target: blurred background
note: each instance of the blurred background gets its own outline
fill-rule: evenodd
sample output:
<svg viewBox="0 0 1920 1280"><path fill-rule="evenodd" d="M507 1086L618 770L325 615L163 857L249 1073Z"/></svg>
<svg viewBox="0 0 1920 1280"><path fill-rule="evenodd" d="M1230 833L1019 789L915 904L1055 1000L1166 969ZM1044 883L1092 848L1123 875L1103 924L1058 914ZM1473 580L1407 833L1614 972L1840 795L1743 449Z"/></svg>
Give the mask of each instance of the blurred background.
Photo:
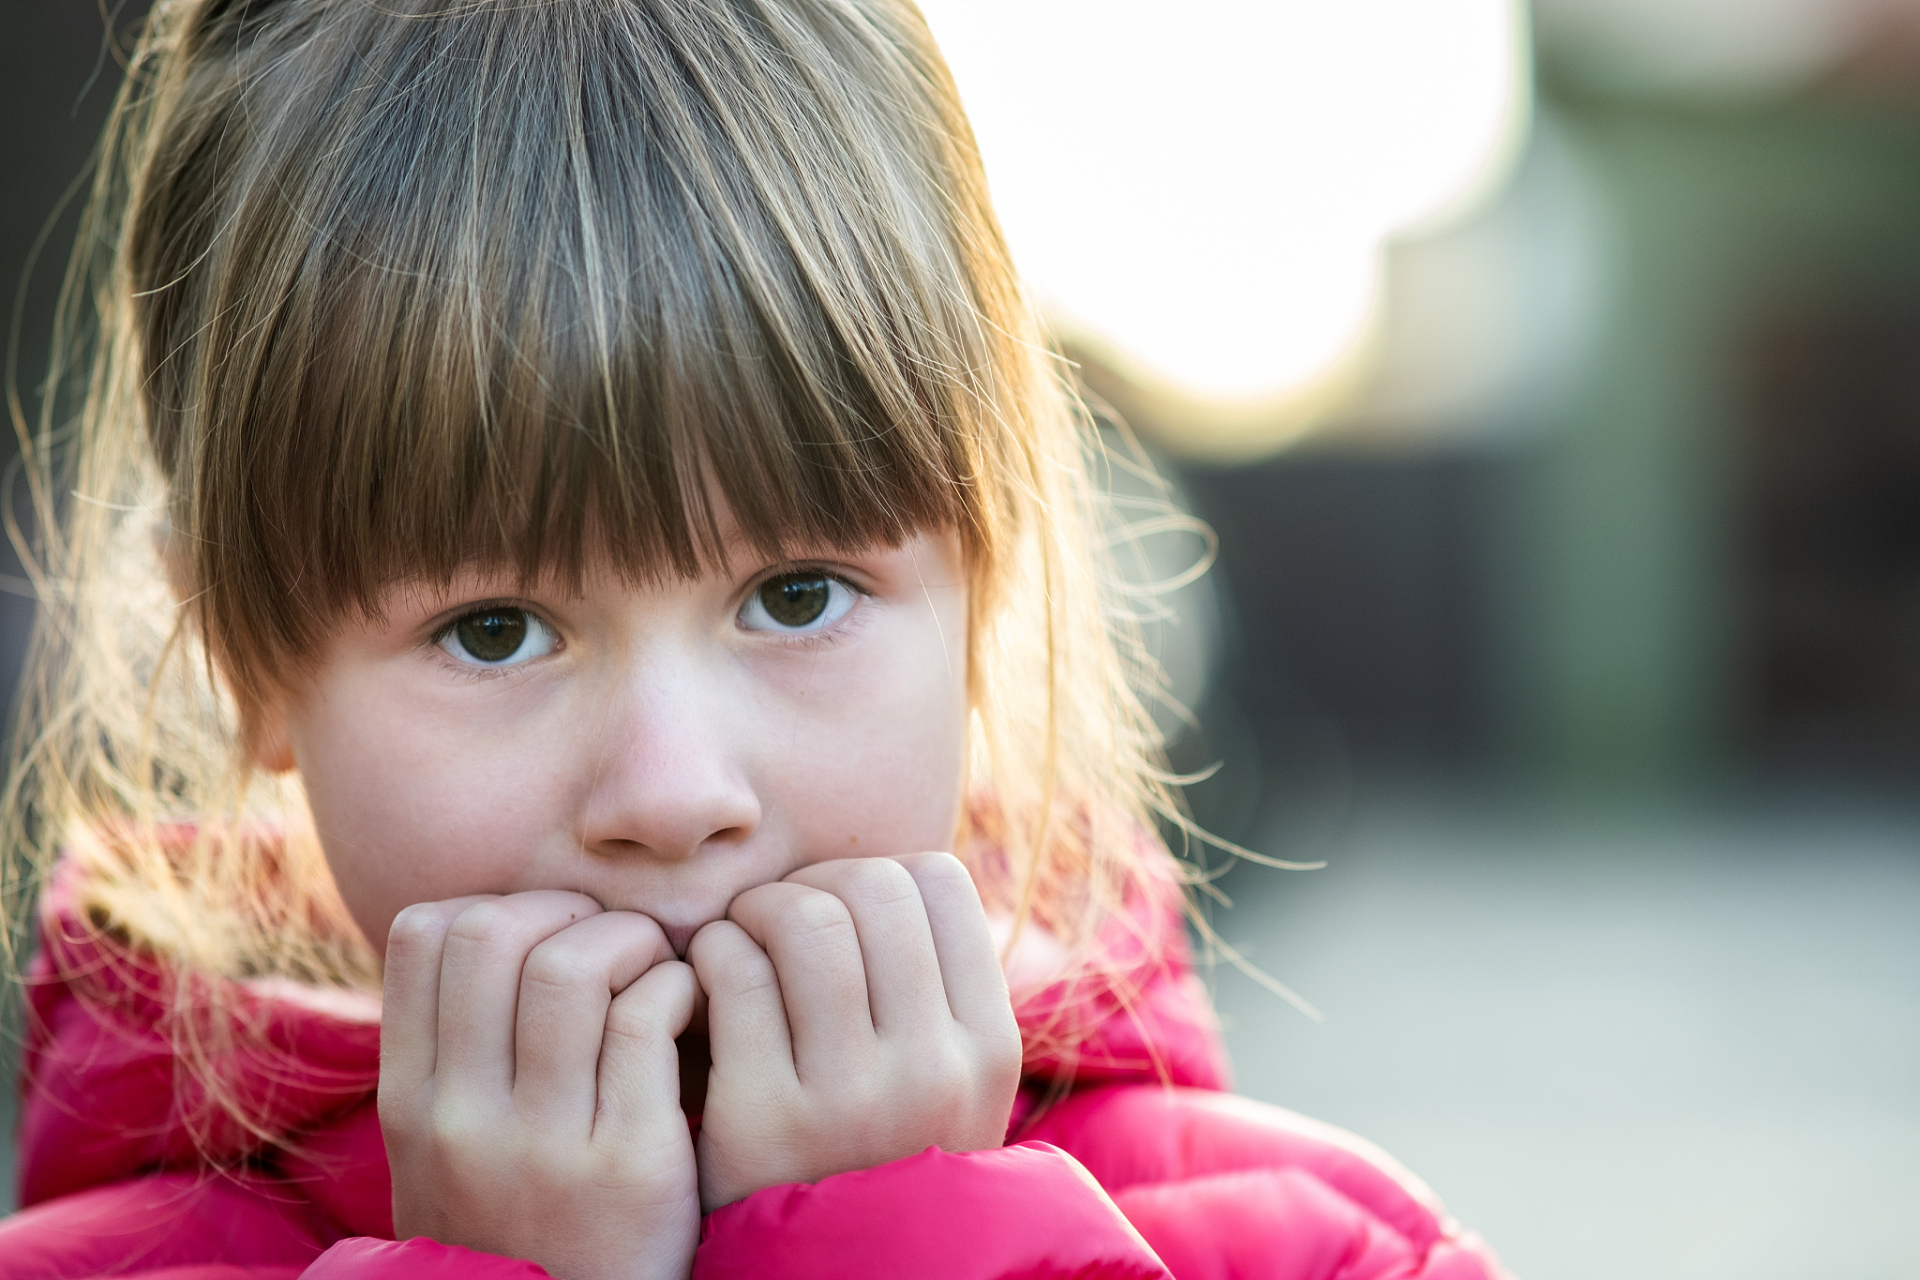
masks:
<svg viewBox="0 0 1920 1280"><path fill-rule="evenodd" d="M1317 872L1229 869L1214 924L1230 943L1319 1012L1315 1021L1225 962L1213 974L1244 1092L1357 1129L1409 1163L1527 1279L1920 1277L1910 1240L1920 1167L1920 0L1187 0L929 0L925 8L959 79L1015 251L1093 395L1136 434L1170 488L1120 477L1131 499L1168 497L1218 531L1215 572L1162 597L1172 616L1147 623L1196 726L1166 718L1180 768L1216 770L1189 792L1199 822L1266 855L1327 863ZM138 0L0 0L0 245L22 401L33 404L73 215L60 196L79 178L119 72L109 34L137 20ZM0 565L0 679L12 683L32 611ZM1206 548L1181 533L1145 537L1135 578L1174 578Z"/></svg>

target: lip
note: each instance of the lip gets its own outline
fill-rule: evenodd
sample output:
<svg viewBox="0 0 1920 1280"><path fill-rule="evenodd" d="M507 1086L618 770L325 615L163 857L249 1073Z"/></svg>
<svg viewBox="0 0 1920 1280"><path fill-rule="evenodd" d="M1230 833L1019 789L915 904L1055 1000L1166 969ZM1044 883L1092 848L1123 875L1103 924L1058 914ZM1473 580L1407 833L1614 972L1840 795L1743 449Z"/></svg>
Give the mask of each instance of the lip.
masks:
<svg viewBox="0 0 1920 1280"><path fill-rule="evenodd" d="M738 895L765 884L777 882L805 863L807 859L792 857L769 842L754 849L718 847L704 849L677 866L639 880L597 876L590 878L601 882L575 886L609 910L631 911L649 917L659 925L677 957L684 960L694 937L707 925L727 918L728 908Z"/></svg>
<svg viewBox="0 0 1920 1280"><path fill-rule="evenodd" d="M662 921L658 921L677 957L685 959L693 937L710 921L703 921L693 924L673 924ZM724 915L713 917L719 920Z"/></svg>
<svg viewBox="0 0 1920 1280"><path fill-rule="evenodd" d="M655 922L665 935L676 957L685 960L693 938L707 925L725 919L733 897L754 885L749 884L742 888L693 902L661 903L657 898L651 903L623 899L625 895L591 894L606 910L627 911L646 916Z"/></svg>

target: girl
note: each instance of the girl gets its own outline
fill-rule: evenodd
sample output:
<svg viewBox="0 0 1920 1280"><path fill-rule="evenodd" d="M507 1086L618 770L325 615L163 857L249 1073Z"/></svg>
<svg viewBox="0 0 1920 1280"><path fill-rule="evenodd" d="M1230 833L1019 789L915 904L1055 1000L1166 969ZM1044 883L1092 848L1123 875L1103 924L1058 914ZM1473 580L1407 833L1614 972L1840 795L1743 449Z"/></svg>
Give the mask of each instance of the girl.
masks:
<svg viewBox="0 0 1920 1280"><path fill-rule="evenodd" d="M0 1275L12 1277L788 1276L1493 1276L1491 1259L1384 1156L1329 1128L1225 1096L1221 1046L1187 960L1176 867L1149 823L1174 811L1098 585L1090 442L1013 277L951 82L908 0L160 0L131 62L72 279L67 339L93 351L69 440L55 410L27 438L49 618L15 778L16 913L37 894L20 1134L20 1213L0 1227Z"/></svg>

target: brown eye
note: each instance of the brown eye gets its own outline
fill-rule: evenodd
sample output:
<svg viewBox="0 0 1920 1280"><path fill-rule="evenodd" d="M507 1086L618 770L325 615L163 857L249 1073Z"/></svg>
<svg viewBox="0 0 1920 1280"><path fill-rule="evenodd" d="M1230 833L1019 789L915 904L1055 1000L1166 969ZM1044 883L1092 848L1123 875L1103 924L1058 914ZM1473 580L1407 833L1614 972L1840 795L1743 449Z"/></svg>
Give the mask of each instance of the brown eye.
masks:
<svg viewBox="0 0 1920 1280"><path fill-rule="evenodd" d="M817 631L839 620L854 605L856 592L843 581L819 572L798 572L776 576L761 584L741 609L740 624L749 630L772 631Z"/></svg>
<svg viewBox="0 0 1920 1280"><path fill-rule="evenodd" d="M440 647L454 657L473 665L498 666L542 656L554 648L554 636L547 626L524 609L508 606L498 606L477 610L458 619L439 640Z"/></svg>
<svg viewBox="0 0 1920 1280"><path fill-rule="evenodd" d="M802 627L814 622L825 613L830 597L830 581L823 576L809 575L790 575L771 580L760 588L759 597L769 616L778 624L788 627Z"/></svg>

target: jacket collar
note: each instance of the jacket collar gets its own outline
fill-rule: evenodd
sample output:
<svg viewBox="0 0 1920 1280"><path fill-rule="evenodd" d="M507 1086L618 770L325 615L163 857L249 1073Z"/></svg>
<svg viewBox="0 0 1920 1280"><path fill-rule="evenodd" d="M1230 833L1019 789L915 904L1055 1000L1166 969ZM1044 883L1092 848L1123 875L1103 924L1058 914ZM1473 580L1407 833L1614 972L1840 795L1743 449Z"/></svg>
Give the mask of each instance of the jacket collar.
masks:
<svg viewBox="0 0 1920 1280"><path fill-rule="evenodd" d="M26 977L30 1019L22 1065L19 1188L22 1205L159 1169L243 1170L309 1183L314 1200L336 1200L331 1216L376 1231L390 1195L373 1102L379 1071L378 1007L284 982L241 982L182 974L105 933L75 910L70 877L61 876L50 889L41 914L41 945ZM1015 993L1028 1079L1013 1117L1015 1134L1052 1098L1077 1085L1130 1082L1225 1088L1227 1063L1208 1000L1192 970L1176 892L1137 900L1102 936L1098 962L1070 977ZM221 1096L238 1102L246 1122L214 1102Z"/></svg>

